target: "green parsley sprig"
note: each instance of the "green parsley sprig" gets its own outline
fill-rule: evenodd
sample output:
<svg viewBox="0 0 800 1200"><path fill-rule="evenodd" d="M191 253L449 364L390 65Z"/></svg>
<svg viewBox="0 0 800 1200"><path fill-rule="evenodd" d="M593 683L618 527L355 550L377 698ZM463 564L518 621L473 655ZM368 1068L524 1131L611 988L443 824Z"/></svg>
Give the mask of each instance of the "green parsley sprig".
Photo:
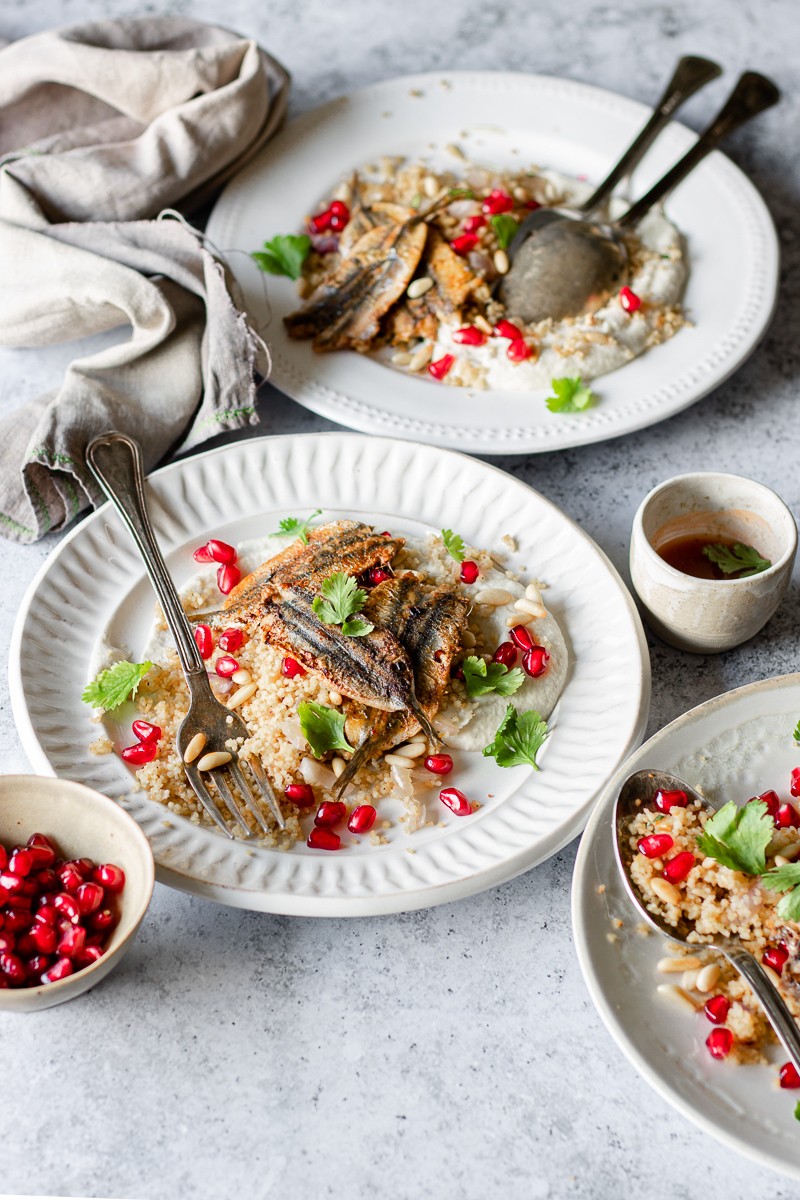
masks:
<svg viewBox="0 0 800 1200"><path fill-rule="evenodd" d="M100 672L94 680L86 686L82 694L82 700L96 708L108 712L112 712L120 707L127 700L136 696L139 685L154 664L148 661L138 664L123 660Z"/></svg>
<svg viewBox="0 0 800 1200"><path fill-rule="evenodd" d="M463 562L465 557L465 544L462 538L451 530L447 529L442 529L441 535L446 549L451 557L458 563Z"/></svg>
<svg viewBox="0 0 800 1200"><path fill-rule="evenodd" d="M339 749L350 751L354 749L347 741L344 731L346 718L345 714L313 701L302 701L296 706L302 732L315 757L319 758L329 750Z"/></svg>
<svg viewBox="0 0 800 1200"><path fill-rule="evenodd" d="M497 662L488 662L476 656L469 656L461 663L466 690L469 697L474 698L485 694L494 693L504 696L512 695L522 686L525 676L519 668L508 669L504 664Z"/></svg>
<svg viewBox="0 0 800 1200"><path fill-rule="evenodd" d="M554 413L572 413L583 412L597 404L597 396L583 383L582 377L571 377L555 378L551 380L551 386L554 394L546 398L545 402L548 409Z"/></svg>
<svg viewBox="0 0 800 1200"><path fill-rule="evenodd" d="M278 235L264 242L263 250L252 252L251 256L261 270L272 275L287 276L295 281L300 277L303 265L311 249L311 241L308 235L293 235Z"/></svg>
<svg viewBox="0 0 800 1200"><path fill-rule="evenodd" d="M763 572L772 566L771 561L762 557L754 547L737 541L731 546L727 546L721 543L713 543L703 547L703 554L726 575L737 573L741 579Z"/></svg>
<svg viewBox="0 0 800 1200"><path fill-rule="evenodd" d="M337 572L325 579L321 585L321 595L316 596L311 607L324 624L340 624L344 635L356 637L364 636L374 630L374 625L355 614L360 613L367 598L367 592L363 589L359 588L354 578L342 572Z"/></svg>
<svg viewBox="0 0 800 1200"><path fill-rule="evenodd" d="M268 536L275 537L287 535L294 535L305 545L308 541L308 531L312 521L324 511L317 508L308 518L304 519L293 517L283 518L279 523L279 529Z"/></svg>
<svg viewBox="0 0 800 1200"><path fill-rule="evenodd" d="M547 722L534 710L519 714L512 705L508 705L505 716L495 735L493 742L483 749L483 757L494 757L499 767L509 767L528 764L538 771L537 755L548 735Z"/></svg>

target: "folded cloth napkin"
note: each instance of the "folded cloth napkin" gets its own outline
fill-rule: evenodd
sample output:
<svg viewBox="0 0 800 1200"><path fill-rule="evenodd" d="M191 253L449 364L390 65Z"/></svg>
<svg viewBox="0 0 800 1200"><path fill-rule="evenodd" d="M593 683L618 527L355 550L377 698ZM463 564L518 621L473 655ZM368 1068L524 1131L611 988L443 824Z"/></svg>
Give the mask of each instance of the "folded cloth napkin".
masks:
<svg viewBox="0 0 800 1200"><path fill-rule="evenodd" d="M271 137L285 115L289 77L280 65L250 40L182 17L96 22L29 37L0 49L0 345L30 348L118 330L119 340L71 363L59 388L0 418L0 533L25 543L62 527L100 494L82 459L87 441L114 427L139 438L148 468L174 448L189 449L218 432L255 421L255 369L266 371L265 348L239 309L236 286L190 225L160 212L169 205L191 215Z"/></svg>

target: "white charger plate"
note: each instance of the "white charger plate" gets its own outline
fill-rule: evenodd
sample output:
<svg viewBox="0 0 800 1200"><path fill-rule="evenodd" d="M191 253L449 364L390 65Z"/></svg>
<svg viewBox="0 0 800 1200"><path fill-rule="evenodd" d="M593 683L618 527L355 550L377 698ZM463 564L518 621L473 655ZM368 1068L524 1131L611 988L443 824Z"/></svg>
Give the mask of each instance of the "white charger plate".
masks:
<svg viewBox="0 0 800 1200"><path fill-rule="evenodd" d="M708 701L670 723L641 746L608 783L582 838L573 878L572 915L577 956L593 1002L612 1036L639 1073L673 1106L696 1125L730 1147L774 1169L800 1179L800 1128L793 1114L800 1092L777 1089L775 1066L734 1066L711 1059L703 1042L712 1028L703 1014L684 1014L660 999L654 989L664 978L654 969L663 952L663 939L657 935L644 937L634 931L640 918L627 898L614 860L612 818L615 799L624 780L634 771L647 768L665 770L702 789L715 805L731 799L739 804L771 787L787 800L790 771L800 763L800 752L792 737L800 712L800 673L749 684ZM614 917L624 921L616 942L608 943ZM777 1046L772 1056L775 1063L785 1062L786 1054Z"/></svg>
<svg viewBox="0 0 800 1200"><path fill-rule="evenodd" d="M247 255L277 233L295 232L341 176L384 155L421 156L458 165L443 149L454 142L480 162L517 169L533 163L599 182L650 115L645 105L591 86L553 77L499 72L444 72L402 77L353 92L297 118L224 190L211 216L207 235L226 255L244 291L246 306L268 341L273 358L272 383L311 410L352 428L490 455L542 452L600 441L646 427L689 406L724 381L753 351L772 317L778 281L778 242L766 205L744 174L720 152L715 152L668 198L668 213L686 237L691 270L684 303L692 325L594 385L602 401L587 413L569 416L549 413L544 403L545 394L451 388L389 368L372 357L349 351L318 355L309 343L289 340L281 319L299 306L294 282L261 273ZM696 134L675 122L664 131L635 173L633 195L640 195L694 143Z"/></svg>
<svg viewBox="0 0 800 1200"><path fill-rule="evenodd" d="M214 534L232 543L274 531L281 517L322 508L326 518L353 515L399 533L456 529L469 544L503 549L499 538L510 533L520 546L512 561L549 584L545 599L564 629L572 660L567 683L553 719L538 774L527 768L501 769L480 754L456 755L458 787L483 806L472 818L456 818L433 800L440 824L407 836L398 824L389 831L389 845L374 847L367 838L336 853L314 852L301 845L286 853L226 840L223 835L176 817L131 787L132 777L117 755L93 756L87 748L100 732L80 698L97 644L104 635L140 660L153 623L154 597L130 538L108 504L84 521L55 550L31 585L18 616L10 650L11 698L22 742L35 769L83 782L118 800L136 819L152 843L159 880L234 906L305 915L363 915L410 909L453 900L502 882L554 853L581 829L598 791L642 736L649 706L650 670L641 625L630 596L607 558L572 521L530 488L493 467L464 456L416 444L347 434L314 434L248 440L184 460L150 477L150 506L159 542L179 587L197 572L190 552Z"/></svg>

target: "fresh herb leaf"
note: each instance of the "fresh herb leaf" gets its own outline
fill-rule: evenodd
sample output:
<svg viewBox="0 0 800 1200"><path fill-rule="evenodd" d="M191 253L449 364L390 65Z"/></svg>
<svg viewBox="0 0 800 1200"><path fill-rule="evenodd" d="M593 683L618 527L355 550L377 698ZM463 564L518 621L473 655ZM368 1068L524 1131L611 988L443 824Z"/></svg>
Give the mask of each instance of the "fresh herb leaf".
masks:
<svg viewBox="0 0 800 1200"><path fill-rule="evenodd" d="M470 200L475 199L474 191L469 188L462 188L451 188L447 193L448 201L461 200L461 199Z"/></svg>
<svg viewBox="0 0 800 1200"><path fill-rule="evenodd" d="M796 1104L794 1111L794 1116L796 1120L800 1121L800 1100Z"/></svg>
<svg viewBox="0 0 800 1200"><path fill-rule="evenodd" d="M278 235L264 243L263 251L252 252L251 256L260 268L267 273L274 275L283 275L295 280L300 277L303 265L311 249L311 241L308 235L293 235Z"/></svg>
<svg viewBox="0 0 800 1200"><path fill-rule="evenodd" d="M337 572L325 579L321 585L321 595L315 597L312 607L322 622L326 624L341 624L343 633L347 636L363 636L374 630L374 625L356 616L362 609L367 597L366 591L358 587L355 578L342 572Z"/></svg>
<svg viewBox="0 0 800 1200"><path fill-rule="evenodd" d="M292 517L282 519L279 523L279 530L272 533L268 536L273 537L287 535L294 535L300 539L303 544L307 544L308 540L308 530L312 521L323 512L318 508L309 517L304 520L298 518Z"/></svg>
<svg viewBox="0 0 800 1200"><path fill-rule="evenodd" d="M504 718L495 735L493 742L483 750L484 757L494 757L499 767L509 767L526 764L532 766L536 771L540 769L536 761L536 757L548 735L547 723L537 711L533 710L520 714L509 704Z"/></svg>
<svg viewBox="0 0 800 1200"><path fill-rule="evenodd" d="M800 862L791 862L783 865L774 867L763 874L762 881L769 890L787 893L783 895L777 906L777 912L783 919L796 922L800 921L800 886Z"/></svg>
<svg viewBox="0 0 800 1200"><path fill-rule="evenodd" d="M490 216L490 223L494 231L501 249L506 249L515 235L519 227L517 219L507 213L501 213Z"/></svg>
<svg viewBox="0 0 800 1200"><path fill-rule="evenodd" d="M522 686L525 676L519 668L508 669L504 664L486 661L476 656L470 656L461 663L467 694L472 698L494 692L503 696L510 696Z"/></svg>
<svg viewBox="0 0 800 1200"><path fill-rule="evenodd" d="M766 570L772 565L770 560L762 558L754 547L737 541L731 546L726 546L718 543L707 545L703 548L703 555L720 568L725 575L740 572L740 578L748 577Z"/></svg>
<svg viewBox="0 0 800 1200"><path fill-rule="evenodd" d="M581 376L551 379L551 384L554 394L546 398L545 402L549 410L554 413L564 413L583 412L597 403L597 397L582 381Z"/></svg>
<svg viewBox="0 0 800 1200"><path fill-rule="evenodd" d="M714 858L724 866L752 875L758 875L764 872L766 863L765 851L774 833L774 824L764 801L752 801L739 808L734 802L728 802L707 821L703 831L697 838L697 845L703 854Z"/></svg>
<svg viewBox="0 0 800 1200"><path fill-rule="evenodd" d="M463 562L465 557L465 545L462 538L448 529L442 529L441 535L446 549L452 558L459 563Z"/></svg>
<svg viewBox="0 0 800 1200"><path fill-rule="evenodd" d="M800 722L799 720L793 734L793 738L796 743L800 743Z"/></svg>
<svg viewBox="0 0 800 1200"><path fill-rule="evenodd" d="M309 701L302 701L296 706L302 732L315 757L319 758L329 750L339 749L352 751L353 747L348 743L344 733L346 715L324 705Z"/></svg>
<svg viewBox="0 0 800 1200"><path fill-rule="evenodd" d="M110 712L118 708L129 698L135 697L138 687L153 665L149 660L140 664L123 660L100 672L93 682L88 684L82 694L82 700L96 708Z"/></svg>

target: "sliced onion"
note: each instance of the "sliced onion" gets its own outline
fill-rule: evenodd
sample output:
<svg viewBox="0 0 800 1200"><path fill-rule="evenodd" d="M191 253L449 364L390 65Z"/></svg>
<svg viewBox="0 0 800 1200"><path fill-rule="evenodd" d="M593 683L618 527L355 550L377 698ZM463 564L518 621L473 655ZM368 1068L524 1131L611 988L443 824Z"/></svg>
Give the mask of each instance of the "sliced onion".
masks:
<svg viewBox="0 0 800 1200"><path fill-rule="evenodd" d="M324 790L331 790L335 782L335 776L332 770L325 765L310 757L304 757L300 763L300 772L305 782L314 787L318 787Z"/></svg>

